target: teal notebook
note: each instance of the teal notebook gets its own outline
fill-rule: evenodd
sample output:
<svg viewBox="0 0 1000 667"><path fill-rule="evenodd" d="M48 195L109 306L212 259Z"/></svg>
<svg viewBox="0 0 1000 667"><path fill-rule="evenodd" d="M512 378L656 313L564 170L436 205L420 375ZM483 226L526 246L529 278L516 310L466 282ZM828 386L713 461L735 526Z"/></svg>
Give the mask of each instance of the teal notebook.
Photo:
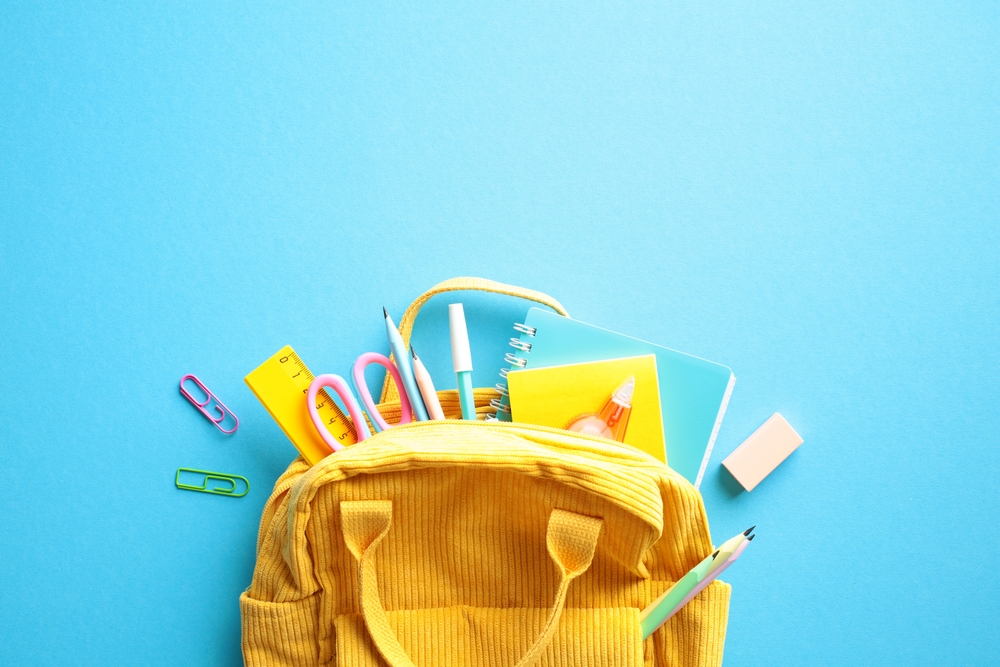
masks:
<svg viewBox="0 0 1000 667"><path fill-rule="evenodd" d="M655 354L659 384L663 426L669 466L699 487L736 378L728 367L562 316L548 310L533 307L529 310L524 323L515 326L521 337L510 339L515 352L506 354L505 363L510 364L500 372L505 377L509 369L534 368ZM503 390L503 397L493 405L497 408L497 419L510 421L509 403Z"/></svg>

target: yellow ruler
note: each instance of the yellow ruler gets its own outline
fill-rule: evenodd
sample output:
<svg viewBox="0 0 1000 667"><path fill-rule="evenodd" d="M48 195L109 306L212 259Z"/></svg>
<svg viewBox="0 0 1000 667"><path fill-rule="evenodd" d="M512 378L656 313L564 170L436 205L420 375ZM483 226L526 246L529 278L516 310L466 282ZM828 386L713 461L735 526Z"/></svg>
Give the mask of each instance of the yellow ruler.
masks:
<svg viewBox="0 0 1000 667"><path fill-rule="evenodd" d="M310 465L314 465L331 453L330 449L316 431L307 407L307 393L314 376L290 346L286 346L245 377L245 382ZM356 434L352 424L323 388L317 396L317 409L327 428L334 438L346 445L356 443Z"/></svg>

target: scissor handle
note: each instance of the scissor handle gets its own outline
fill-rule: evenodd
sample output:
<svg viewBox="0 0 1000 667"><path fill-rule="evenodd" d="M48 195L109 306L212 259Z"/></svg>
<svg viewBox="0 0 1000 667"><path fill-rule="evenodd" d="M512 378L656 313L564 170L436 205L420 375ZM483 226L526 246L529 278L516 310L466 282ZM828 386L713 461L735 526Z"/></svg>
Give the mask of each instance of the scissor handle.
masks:
<svg viewBox="0 0 1000 667"><path fill-rule="evenodd" d="M333 374L324 374L315 377L308 388L307 403L310 417L317 431L326 444L335 452L340 451L344 447L342 443L338 442L327 429L316 407L316 401L319 390L324 387L332 389L341 399L347 409L355 428L357 443L370 436L364 416L358 403L346 381L340 376Z"/></svg>
<svg viewBox="0 0 1000 667"><path fill-rule="evenodd" d="M364 376L365 369L373 363L383 366L391 376L397 388L402 387L402 381L397 367L389 358L381 354L370 352L361 355L357 360L353 368L353 377L356 389L374 425L380 430L386 430L392 426L383 418L374 402L366 383ZM411 404L405 392L401 390L400 395L401 416L398 423L403 424L411 422L413 418Z"/></svg>

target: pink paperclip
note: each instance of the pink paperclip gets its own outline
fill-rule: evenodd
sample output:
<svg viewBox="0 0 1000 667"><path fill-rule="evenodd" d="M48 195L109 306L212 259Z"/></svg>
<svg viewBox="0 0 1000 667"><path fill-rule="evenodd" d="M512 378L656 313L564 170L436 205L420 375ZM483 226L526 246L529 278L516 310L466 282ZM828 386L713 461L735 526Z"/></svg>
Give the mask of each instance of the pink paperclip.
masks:
<svg viewBox="0 0 1000 667"><path fill-rule="evenodd" d="M187 374L180 379L180 393L186 398L207 418L222 432L228 434L234 433L237 429L239 425L238 417L230 410L193 374ZM191 394L184 386L184 382L189 379L191 380L205 393L206 397L202 403L194 398ZM225 419L227 414L233 417L235 424L231 430L224 429L221 424ZM214 399L216 404L212 407L220 413L217 417L209 412L205 407Z"/></svg>

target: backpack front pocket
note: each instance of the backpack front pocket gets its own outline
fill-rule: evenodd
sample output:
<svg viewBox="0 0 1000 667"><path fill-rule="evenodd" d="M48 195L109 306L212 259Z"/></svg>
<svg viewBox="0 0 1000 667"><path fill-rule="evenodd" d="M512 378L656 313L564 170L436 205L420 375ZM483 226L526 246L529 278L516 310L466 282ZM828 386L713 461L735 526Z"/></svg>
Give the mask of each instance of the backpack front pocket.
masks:
<svg viewBox="0 0 1000 667"><path fill-rule="evenodd" d="M474 667L479 665L516 666L545 623L550 609L497 609L460 606L439 609L391 611L386 614L392 630L416 667ZM565 608L551 641L537 663L537 667L637 667L644 664L643 646L637 608ZM371 639L361 614L345 614L335 618L337 667L386 667L386 663Z"/></svg>
<svg viewBox="0 0 1000 667"><path fill-rule="evenodd" d="M242 625L242 647L244 660L247 667L299 666L306 667L320 664L318 637L320 593L297 601L276 603L253 599L246 592L240 596L240 605Z"/></svg>

